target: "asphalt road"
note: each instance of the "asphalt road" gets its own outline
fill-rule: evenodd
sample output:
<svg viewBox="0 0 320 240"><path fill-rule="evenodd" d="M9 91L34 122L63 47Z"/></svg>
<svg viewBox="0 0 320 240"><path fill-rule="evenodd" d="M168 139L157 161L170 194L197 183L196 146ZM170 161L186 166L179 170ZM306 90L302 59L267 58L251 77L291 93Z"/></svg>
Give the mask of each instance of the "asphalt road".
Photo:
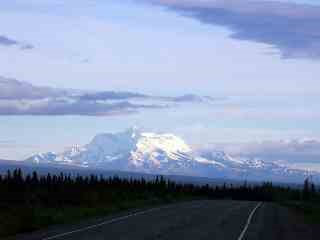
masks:
<svg viewBox="0 0 320 240"><path fill-rule="evenodd" d="M171 205L157 208L122 214L104 219L88 221L75 226L67 226L55 228L50 230L13 238L19 240L129 240L210 240L214 239L223 240L271 240L320 239L316 234L306 226L300 223L286 208L273 204L250 202L224 201L195 201L191 202Z"/></svg>

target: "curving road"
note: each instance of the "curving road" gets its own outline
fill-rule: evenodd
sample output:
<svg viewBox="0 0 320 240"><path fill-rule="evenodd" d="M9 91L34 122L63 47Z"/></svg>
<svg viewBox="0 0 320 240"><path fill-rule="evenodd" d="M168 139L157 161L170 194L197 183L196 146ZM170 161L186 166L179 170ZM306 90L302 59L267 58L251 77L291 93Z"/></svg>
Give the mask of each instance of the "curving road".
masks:
<svg viewBox="0 0 320 240"><path fill-rule="evenodd" d="M186 203L177 204L126 214L111 217L101 220L94 220L74 226L62 227L45 232L39 232L26 236L16 237L17 240L129 240L209 240L215 239L222 240L262 240L279 239L283 240L308 239L317 239L313 232L305 226L297 223L288 210L277 205L252 202L222 201L195 201Z"/></svg>

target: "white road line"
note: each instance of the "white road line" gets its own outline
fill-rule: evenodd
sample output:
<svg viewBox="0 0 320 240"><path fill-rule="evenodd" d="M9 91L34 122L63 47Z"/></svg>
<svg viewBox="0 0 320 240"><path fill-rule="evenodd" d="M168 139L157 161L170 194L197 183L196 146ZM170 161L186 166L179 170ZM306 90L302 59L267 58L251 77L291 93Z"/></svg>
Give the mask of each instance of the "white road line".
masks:
<svg viewBox="0 0 320 240"><path fill-rule="evenodd" d="M114 223L136 216L160 210L171 207L169 206L165 206L167 207L153 208L148 210L137 212L127 215L112 219L93 225L81 228L71 231L63 233L48 237L42 238L42 240L49 240L58 239L62 237L92 229L97 228L104 225L108 225ZM262 202L261 202L257 204L257 205L252 211L250 214L246 224L238 239L238 240L242 240L251 222L253 216L257 210L262 204Z"/></svg>
<svg viewBox="0 0 320 240"><path fill-rule="evenodd" d="M72 231L59 234L49 237L44 238L41 240L50 240L55 239L76 233L81 232L95 228L105 225L111 224L117 222L127 219L134 216L142 215L148 213L166 208L168 207L162 207L160 208L154 208L147 210L134 213L124 216L116 218L102 222L98 224L93 225L78 229Z"/></svg>
<svg viewBox="0 0 320 240"><path fill-rule="evenodd" d="M263 202L259 202L255 208L253 209L248 218L245 226L243 230L238 238L238 240L242 240L244 237L250 224L253 217L258 208L261 207L262 203Z"/></svg>

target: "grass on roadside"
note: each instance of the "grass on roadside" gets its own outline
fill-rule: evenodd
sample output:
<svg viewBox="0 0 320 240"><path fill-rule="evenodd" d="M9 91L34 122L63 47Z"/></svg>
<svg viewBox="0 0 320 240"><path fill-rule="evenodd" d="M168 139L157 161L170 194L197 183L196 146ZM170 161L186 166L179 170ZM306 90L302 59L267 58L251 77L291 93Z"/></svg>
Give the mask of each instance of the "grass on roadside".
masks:
<svg viewBox="0 0 320 240"><path fill-rule="evenodd" d="M297 202L287 202L282 204L288 207L294 211L299 215L303 217L306 223L311 224L319 224L320 222L320 204L315 202L305 202L301 201Z"/></svg>

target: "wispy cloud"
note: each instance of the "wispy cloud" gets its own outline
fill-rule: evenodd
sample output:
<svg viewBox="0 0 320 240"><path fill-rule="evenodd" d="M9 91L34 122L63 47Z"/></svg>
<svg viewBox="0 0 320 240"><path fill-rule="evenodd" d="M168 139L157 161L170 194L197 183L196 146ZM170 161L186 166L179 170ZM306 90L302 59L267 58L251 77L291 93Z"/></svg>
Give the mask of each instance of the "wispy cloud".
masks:
<svg viewBox="0 0 320 240"><path fill-rule="evenodd" d="M0 36L0 45L8 46L17 45L18 45L18 42L5 36L1 35Z"/></svg>
<svg viewBox="0 0 320 240"><path fill-rule="evenodd" d="M100 103L93 101L88 101L69 99L45 99L47 100L25 101L16 101L10 100L4 101L0 101L0 115L80 115L99 116L118 115L135 113L140 109L151 109L162 108L162 106L155 105L151 105L135 104L125 101L121 101L116 103Z"/></svg>
<svg viewBox="0 0 320 240"><path fill-rule="evenodd" d="M12 46L16 46L20 48L22 50L29 50L34 48L34 46L32 44L28 43L18 42L20 41L15 40L4 35L0 35L0 45L8 47Z"/></svg>
<svg viewBox="0 0 320 240"><path fill-rule="evenodd" d="M237 144L230 144L222 145L222 148L229 153L235 156L239 156L253 158L258 158L263 159L269 161L276 161L290 164L299 163L309 163L320 164L319 160L320 158L320 141L311 139L302 139L298 140L276 141L266 141L249 143Z"/></svg>
<svg viewBox="0 0 320 240"><path fill-rule="evenodd" d="M269 44L279 49L283 58L299 58L320 59L320 30L319 26L320 18L320 7L308 5L271 1L243 0L205 0L201 1L195 0L151 0L152 3L159 4L167 7L178 12L182 15L195 18L204 23L225 26L232 30L231 38L242 40L247 40Z"/></svg>
<svg viewBox="0 0 320 240"><path fill-rule="evenodd" d="M22 44L20 47L21 50L29 50L34 48L34 46L30 44Z"/></svg>

